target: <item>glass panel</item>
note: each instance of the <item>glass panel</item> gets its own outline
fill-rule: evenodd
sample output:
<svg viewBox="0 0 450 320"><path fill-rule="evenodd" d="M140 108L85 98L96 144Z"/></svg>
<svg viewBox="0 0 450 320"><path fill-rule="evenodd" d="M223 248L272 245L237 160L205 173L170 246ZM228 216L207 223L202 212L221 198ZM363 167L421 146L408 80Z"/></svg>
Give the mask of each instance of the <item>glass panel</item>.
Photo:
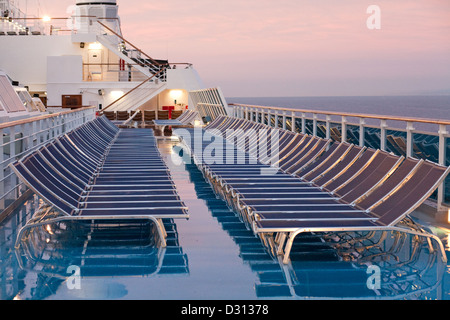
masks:
<svg viewBox="0 0 450 320"><path fill-rule="evenodd" d="M270 117L270 124L268 124L272 127L275 127L276 116L271 114Z"/></svg>
<svg viewBox="0 0 450 320"><path fill-rule="evenodd" d="M347 125L347 142L358 146L359 144L359 126L351 125Z"/></svg>
<svg viewBox="0 0 450 320"><path fill-rule="evenodd" d="M278 115L278 122L277 124L278 128L283 128L283 115Z"/></svg>
<svg viewBox="0 0 450 320"><path fill-rule="evenodd" d="M381 147L380 140L381 142L381 130L378 128L370 128L366 127L364 128L365 132L365 146L375 149L380 149Z"/></svg>
<svg viewBox="0 0 450 320"><path fill-rule="evenodd" d="M439 161L439 137L437 136L429 135L425 134L415 133L413 136L413 154L415 158L427 160L438 163Z"/></svg>
<svg viewBox="0 0 450 320"><path fill-rule="evenodd" d="M286 130L292 131L292 117L286 117Z"/></svg>
<svg viewBox="0 0 450 320"><path fill-rule="evenodd" d="M331 122L330 125L330 137L333 141L337 142L341 142L342 140L342 128L340 123L335 123Z"/></svg>
<svg viewBox="0 0 450 320"><path fill-rule="evenodd" d="M302 119L300 118L296 118L296 127L295 125L296 131L297 133L301 133L302 131Z"/></svg>
<svg viewBox="0 0 450 320"><path fill-rule="evenodd" d="M321 138L326 138L326 122L321 121L317 121L317 136Z"/></svg>
<svg viewBox="0 0 450 320"><path fill-rule="evenodd" d="M406 156L406 136L407 136L406 132L402 131L391 130L387 130L386 135L386 151L391 152L399 156Z"/></svg>
<svg viewBox="0 0 450 320"><path fill-rule="evenodd" d="M306 119L305 124L305 133L311 135L313 135L313 120Z"/></svg>

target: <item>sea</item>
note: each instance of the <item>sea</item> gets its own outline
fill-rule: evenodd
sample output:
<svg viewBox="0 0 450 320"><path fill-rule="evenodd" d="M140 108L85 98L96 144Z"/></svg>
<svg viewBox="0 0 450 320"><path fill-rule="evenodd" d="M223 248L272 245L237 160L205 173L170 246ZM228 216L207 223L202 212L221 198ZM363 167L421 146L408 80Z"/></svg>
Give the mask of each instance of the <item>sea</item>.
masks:
<svg viewBox="0 0 450 320"><path fill-rule="evenodd" d="M226 98L227 103L236 103L254 105L279 107L312 110L357 113L377 115L403 116L446 120L450 120L450 95L413 95L409 96L338 96L334 97L330 96L324 97L234 97Z"/></svg>

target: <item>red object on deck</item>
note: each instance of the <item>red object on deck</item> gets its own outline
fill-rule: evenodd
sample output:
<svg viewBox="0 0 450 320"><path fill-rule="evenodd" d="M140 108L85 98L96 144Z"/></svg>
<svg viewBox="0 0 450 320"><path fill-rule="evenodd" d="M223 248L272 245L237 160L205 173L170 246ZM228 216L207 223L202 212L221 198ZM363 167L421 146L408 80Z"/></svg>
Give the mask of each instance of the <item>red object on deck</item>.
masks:
<svg viewBox="0 0 450 320"><path fill-rule="evenodd" d="M172 112L175 108L175 106L164 106L163 105L162 110L167 111L169 111L169 119L172 119Z"/></svg>

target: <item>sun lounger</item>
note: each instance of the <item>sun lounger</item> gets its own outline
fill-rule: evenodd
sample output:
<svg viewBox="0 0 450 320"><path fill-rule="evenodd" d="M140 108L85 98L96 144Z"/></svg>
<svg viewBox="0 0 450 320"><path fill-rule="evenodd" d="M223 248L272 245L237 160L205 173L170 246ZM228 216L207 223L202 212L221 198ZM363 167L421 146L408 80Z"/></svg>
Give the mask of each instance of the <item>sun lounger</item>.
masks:
<svg viewBox="0 0 450 320"><path fill-rule="evenodd" d="M189 126L194 125L194 122L199 119L199 115L197 111L194 111L188 110L176 119L169 119L161 120L163 119L152 120L153 124L161 128L161 132L164 132L165 127L167 126L178 127Z"/></svg>
<svg viewBox="0 0 450 320"><path fill-rule="evenodd" d="M318 232L375 231L380 230L405 232L436 240L442 250L442 243L433 235L417 230L412 230L398 225L403 219L425 201L446 177L450 169L427 161L400 157L378 150L362 148L346 143L333 144L327 149L328 140L309 136L291 135L289 139L297 140L296 145L288 143L287 135L283 135L279 142L283 149L264 161L257 159L255 163L247 164L208 163L197 157L196 162L216 192L253 227L254 232L264 238L272 234L277 234L278 253L283 255L283 262L288 263L292 244L298 234L310 231ZM255 146L250 143L245 143L247 137L239 136L249 130L262 128L247 120L219 117L204 129L221 134L231 129L238 133L224 140L223 144L230 143L235 147L234 151L254 151ZM270 166L268 160L278 155L283 156L274 166ZM271 175L261 175L262 169L274 169ZM243 159L251 159L251 154L245 153ZM258 138L253 138L252 142L259 142Z"/></svg>
<svg viewBox="0 0 450 320"><path fill-rule="evenodd" d="M405 217L413 211L430 196L449 173L449 169L423 160L413 172L409 172L395 189L386 190L382 185L379 189L379 193L383 193L383 197L379 194L378 201L370 208L364 211L362 206L356 216L361 216L361 212L370 219L361 220L352 218L352 211L348 211L348 215L342 216L338 213L329 216L325 219L319 219L317 215L307 214L305 220L297 219L297 216L287 214L278 216L274 215L255 221L253 227L256 234L280 233L284 239L278 243L279 253L284 255L283 261L287 264L294 239L302 232L328 232L351 231L397 231L409 233L437 240L440 250L443 250L442 243L434 235L417 230L412 230L396 225ZM356 211L364 203L360 203L354 210ZM287 236L289 238L285 246L284 243Z"/></svg>
<svg viewBox="0 0 450 320"><path fill-rule="evenodd" d="M165 231L161 220L167 218L188 218L187 209L179 197L168 170L158 151L155 138L151 130L130 130L120 131L105 118L100 118L44 146L11 165L11 167L20 179L37 194L60 211L62 216L46 221L46 223L77 220L152 220L158 229L162 246L165 246ZM35 225L27 225L23 230L35 227Z"/></svg>

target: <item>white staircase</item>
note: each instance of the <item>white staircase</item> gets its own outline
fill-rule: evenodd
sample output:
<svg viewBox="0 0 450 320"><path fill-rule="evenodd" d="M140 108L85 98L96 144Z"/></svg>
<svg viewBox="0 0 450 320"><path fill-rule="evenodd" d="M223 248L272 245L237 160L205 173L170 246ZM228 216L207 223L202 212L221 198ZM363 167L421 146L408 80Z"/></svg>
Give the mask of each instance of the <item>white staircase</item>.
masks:
<svg viewBox="0 0 450 320"><path fill-rule="evenodd" d="M138 49L133 46L133 45L117 34L114 34L114 31L105 25L97 21L98 26L97 37L97 41L114 53L120 58L148 77L160 73L156 78L162 81L166 81L166 72L159 73L165 66L160 64ZM124 44L126 43L130 44L134 49L130 49Z"/></svg>
<svg viewBox="0 0 450 320"><path fill-rule="evenodd" d="M115 54L127 64L131 65L148 79L132 89L123 96L105 108L108 111L134 111L166 89L166 65L161 64L151 58L122 37L106 25L98 21L96 33L98 42Z"/></svg>
<svg viewBox="0 0 450 320"><path fill-rule="evenodd" d="M160 82L156 84L151 82L147 82L138 88L136 88L129 92L129 93L106 109L104 110L111 111L134 111L166 89L166 83Z"/></svg>

